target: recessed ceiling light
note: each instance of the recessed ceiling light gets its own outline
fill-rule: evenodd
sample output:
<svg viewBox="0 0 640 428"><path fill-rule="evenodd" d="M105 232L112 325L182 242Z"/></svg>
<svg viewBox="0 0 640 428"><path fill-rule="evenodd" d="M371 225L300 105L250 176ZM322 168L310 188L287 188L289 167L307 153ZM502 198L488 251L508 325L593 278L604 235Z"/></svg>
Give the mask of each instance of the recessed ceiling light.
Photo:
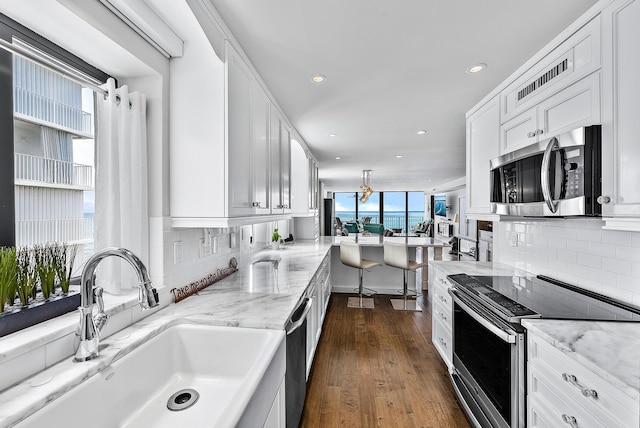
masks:
<svg viewBox="0 0 640 428"><path fill-rule="evenodd" d="M396 159L397 157L398 159L403 157L403 155L396 155Z"/></svg>
<svg viewBox="0 0 640 428"><path fill-rule="evenodd" d="M335 157L336 160L340 160L342 158L340 157Z"/></svg>
<svg viewBox="0 0 640 428"><path fill-rule="evenodd" d="M485 68L486 70L487 65L483 63L479 63L469 67L466 71L466 73L470 74L474 74L483 71Z"/></svg>
<svg viewBox="0 0 640 428"><path fill-rule="evenodd" d="M327 135L330 137L336 137L337 135L332 133Z"/></svg>
<svg viewBox="0 0 640 428"><path fill-rule="evenodd" d="M326 79L326 77L324 75L320 74L316 74L311 77L311 81L314 83L323 83Z"/></svg>
<svg viewBox="0 0 640 428"><path fill-rule="evenodd" d="M418 136L419 135L423 135L427 133L427 131L425 130L421 130L417 131Z"/></svg>

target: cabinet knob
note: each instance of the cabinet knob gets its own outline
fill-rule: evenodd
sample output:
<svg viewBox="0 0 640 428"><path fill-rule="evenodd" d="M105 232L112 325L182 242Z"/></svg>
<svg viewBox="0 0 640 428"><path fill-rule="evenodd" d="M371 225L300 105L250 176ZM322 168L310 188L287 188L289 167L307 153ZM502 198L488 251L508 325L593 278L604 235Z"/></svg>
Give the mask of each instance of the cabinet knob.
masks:
<svg viewBox="0 0 640 428"><path fill-rule="evenodd" d="M597 198L597 202L602 205L610 203L611 199L611 198L607 196L602 196L602 195Z"/></svg>
<svg viewBox="0 0 640 428"><path fill-rule="evenodd" d="M260 207L261 203L262 202L252 202L252 207Z"/></svg>
<svg viewBox="0 0 640 428"><path fill-rule="evenodd" d="M536 136L536 133L534 132L528 132L527 135L528 138L532 138Z"/></svg>
<svg viewBox="0 0 640 428"><path fill-rule="evenodd" d="M536 137L538 135L540 135L544 134L544 131L541 129L537 129L535 132Z"/></svg>

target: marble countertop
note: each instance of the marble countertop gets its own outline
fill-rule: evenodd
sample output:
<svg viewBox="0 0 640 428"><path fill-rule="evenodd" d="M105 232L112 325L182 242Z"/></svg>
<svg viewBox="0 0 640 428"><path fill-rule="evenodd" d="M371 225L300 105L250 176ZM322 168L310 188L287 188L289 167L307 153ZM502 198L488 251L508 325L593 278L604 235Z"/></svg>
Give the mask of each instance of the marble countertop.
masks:
<svg viewBox="0 0 640 428"><path fill-rule="evenodd" d="M429 264L440 270L446 275L465 273L471 275L510 275L527 276L528 274L524 271L507 265L503 265L498 263L488 262L460 261L436 261L430 260Z"/></svg>
<svg viewBox="0 0 640 428"><path fill-rule="evenodd" d="M364 246L383 246L384 242L402 243L406 244L410 247L451 247L451 245L446 242L433 238L418 236L404 236L406 237L390 236L386 237L378 234L372 234L364 237L361 233L355 234L355 233L347 236L338 236L323 238L332 240L332 245L337 246L343 241L350 242L356 242Z"/></svg>
<svg viewBox="0 0 640 428"><path fill-rule="evenodd" d="M100 345L106 345L99 358L81 363L74 363L70 357L0 393L0 426L11 426L47 404L170 327L182 323L254 328L283 329L320 265L330 251L332 244L331 238L321 238L317 241L297 241L279 250L265 249L240 262L237 272L199 292L177 303L168 306L103 340Z"/></svg>
<svg viewBox="0 0 640 428"><path fill-rule="evenodd" d="M627 395L638 401L640 394L640 323L628 322L610 322L536 319L538 320L523 320L522 324L530 331L537 333L542 338L569 357L587 368L616 387Z"/></svg>

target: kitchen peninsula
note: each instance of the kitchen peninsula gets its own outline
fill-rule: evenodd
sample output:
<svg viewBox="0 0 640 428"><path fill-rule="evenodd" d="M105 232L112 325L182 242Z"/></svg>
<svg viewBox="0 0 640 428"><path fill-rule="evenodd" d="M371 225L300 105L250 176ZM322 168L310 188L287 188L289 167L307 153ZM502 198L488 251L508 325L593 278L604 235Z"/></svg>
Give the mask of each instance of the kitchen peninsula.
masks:
<svg viewBox="0 0 640 428"><path fill-rule="evenodd" d="M333 291L349 293L354 291L355 284L358 284L357 270L342 264L339 257L339 244L343 241L359 243L362 247L363 258L381 263L381 265L371 269L371 273L364 273L364 287L372 290L379 294L401 294L403 285L401 271L397 268L384 265L383 247L385 242L404 243L409 247L409 259L419 262L431 260L441 260L443 248L449 248L451 245L438 239L418 236L392 236L386 237L374 234L367 236L360 234L351 234L347 236L333 236L333 251L331 267L332 273ZM425 290L427 285L423 286L423 279L426 283L427 277L426 271L423 275L422 268L416 272L408 271L408 279L409 289Z"/></svg>

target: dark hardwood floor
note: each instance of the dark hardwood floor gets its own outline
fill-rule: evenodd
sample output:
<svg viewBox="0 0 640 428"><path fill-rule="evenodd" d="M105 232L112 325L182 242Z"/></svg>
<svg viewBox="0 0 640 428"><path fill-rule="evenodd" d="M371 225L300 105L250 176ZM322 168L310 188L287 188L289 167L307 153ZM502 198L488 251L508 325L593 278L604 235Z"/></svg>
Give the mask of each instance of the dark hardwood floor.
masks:
<svg viewBox="0 0 640 428"><path fill-rule="evenodd" d="M300 426L305 428L318 427L324 428L337 427L396 427L400 428L419 427L466 427L470 426L454 395L445 367L431 341L431 314L427 305L426 296L418 298L424 312L393 311L389 296L375 295L375 309L359 309L347 308L347 294L334 294L331 298L325 321L323 333L317 351L307 390L307 396Z"/></svg>

